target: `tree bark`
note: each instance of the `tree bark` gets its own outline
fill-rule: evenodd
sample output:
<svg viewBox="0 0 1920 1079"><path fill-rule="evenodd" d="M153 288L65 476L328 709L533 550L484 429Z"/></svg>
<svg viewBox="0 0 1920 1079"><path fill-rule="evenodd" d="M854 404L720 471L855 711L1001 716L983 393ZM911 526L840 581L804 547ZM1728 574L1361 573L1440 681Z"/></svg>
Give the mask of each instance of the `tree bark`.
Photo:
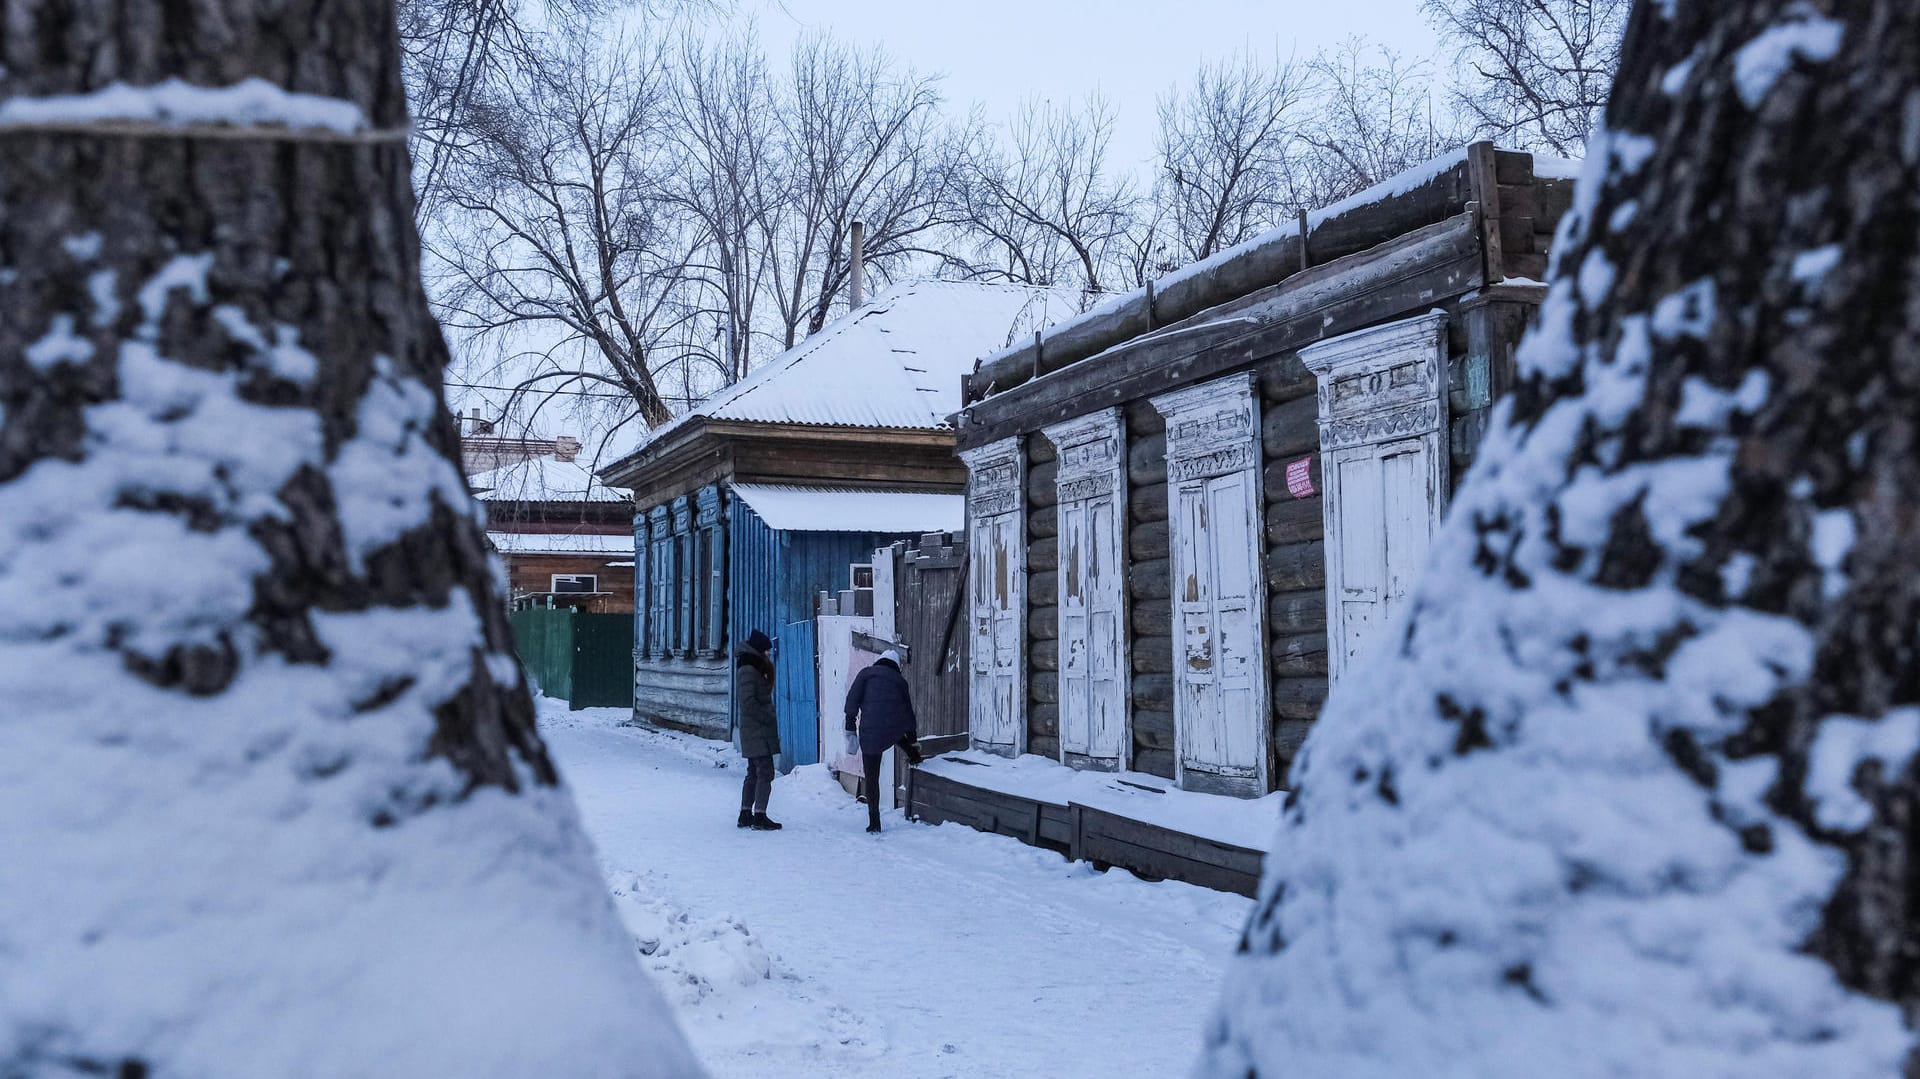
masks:
<svg viewBox="0 0 1920 1079"><path fill-rule="evenodd" d="M391 0L224 0L172 5L0 0L0 607L0 756L46 766L0 779L10 863L0 894L0 948L20 978L0 1030L0 1074L283 1074L300 1070L499 1071L510 1060L570 1069L595 1051L658 1051L668 1072L693 1068L632 965L581 833L539 736L480 522L459 472L455 428L440 398L446 351L421 289ZM429 929L400 949L369 928L382 920L490 928L461 943L481 964L522 935L576 961L560 993L625 997L638 1037L571 1020L541 1034L460 1025L515 997L461 984L424 1013L417 1002L433 973L465 960ZM175 78L213 93L250 79L359 113L359 123L322 129L242 117L221 97L219 129L165 130L139 119L26 127L19 108L121 84L145 89ZM359 1056L393 1025L408 1026L400 1061ZM324 1017L367 1022L321 1051L308 1044ZM284 1001L273 1026L237 1035L255 999ZM55 984L90 979L112 990L77 1010ZM550 912L524 901L536 877L555 897ZM155 969L126 968L145 940Z"/></svg>
<svg viewBox="0 0 1920 1079"><path fill-rule="evenodd" d="M1920 272L1920 10L1907 1L1683 0L1637 6L1605 127L1594 140L1539 324L1520 351L1521 385L1447 520L1403 634L1339 687L1311 738L1206 1058L1213 1075L1347 1074L1437 1060L1471 1075L1723 1074L1911 1075L1917 980L1914 745L1920 741Z"/></svg>

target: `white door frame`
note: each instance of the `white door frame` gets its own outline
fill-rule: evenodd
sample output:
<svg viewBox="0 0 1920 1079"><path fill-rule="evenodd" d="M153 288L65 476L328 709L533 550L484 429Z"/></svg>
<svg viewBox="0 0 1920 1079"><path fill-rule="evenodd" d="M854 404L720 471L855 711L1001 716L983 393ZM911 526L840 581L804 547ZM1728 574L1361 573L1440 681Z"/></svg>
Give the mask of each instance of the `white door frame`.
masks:
<svg viewBox="0 0 1920 1079"><path fill-rule="evenodd" d="M1181 581L1200 570L1184 563L1187 545L1182 543L1181 493L1192 490L1204 498L1209 481L1236 475L1246 486L1247 519L1242 525L1251 542L1251 614L1256 651L1253 684L1256 737L1256 766L1251 789L1236 777L1214 776L1217 786L1238 793L1261 795L1272 789L1272 725L1268 660L1264 558L1264 514L1260 471L1262 454L1261 419L1255 376L1250 371L1194 385L1153 398L1151 403L1165 418L1172 584L1170 593L1174 607L1173 643L1175 680L1175 747L1176 782L1187 787L1185 733L1191 724L1182 650L1184 639L1180 619Z"/></svg>
<svg viewBox="0 0 1920 1079"><path fill-rule="evenodd" d="M959 453L968 470L967 521L970 564L967 579L969 613L972 624L969 682L969 726L975 748L1017 757L1027 749L1026 617L1027 611L1025 457L1022 437L1012 436ZM1014 682L1008 706L1012 714L1006 717L1014 738L1011 746L979 741L980 726L973 717L999 714L993 682L996 622L1009 615L1015 623L1011 645ZM1004 593L997 588L985 591L979 586L996 561L1006 574ZM1013 542L995 545L996 531L1013 536Z"/></svg>
<svg viewBox="0 0 1920 1079"><path fill-rule="evenodd" d="M1345 456L1372 454L1382 444L1418 441L1428 456L1428 528L1436 529L1447 505L1449 471L1446 312L1436 312L1347 334L1300 349L1300 358L1318 379L1318 417L1322 458L1323 509L1330 685L1343 677L1346 657L1344 611L1340 598L1346 585L1342 553L1350 539L1342 535L1340 511L1344 497L1340 463Z"/></svg>
<svg viewBox="0 0 1920 1079"><path fill-rule="evenodd" d="M1092 508L1103 501L1110 503L1106 536L1088 536L1096 546L1104 539L1113 553L1112 563L1097 583L1116 614L1114 654L1106 657L1116 671L1107 705L1119 724L1119 743L1112 754L1084 753L1091 762L1123 770L1130 764L1131 735L1130 712L1130 631L1125 566L1127 555L1127 448L1120 409L1110 408L1046 427L1041 433L1057 448L1057 510L1062 524L1058 531L1059 623L1060 738L1059 759L1067 763L1067 673L1072 645L1068 608L1069 539L1066 518L1069 505L1082 504L1090 521ZM1089 633L1087 663L1091 666L1093 642ZM1084 605L1091 611L1095 602L1089 598Z"/></svg>

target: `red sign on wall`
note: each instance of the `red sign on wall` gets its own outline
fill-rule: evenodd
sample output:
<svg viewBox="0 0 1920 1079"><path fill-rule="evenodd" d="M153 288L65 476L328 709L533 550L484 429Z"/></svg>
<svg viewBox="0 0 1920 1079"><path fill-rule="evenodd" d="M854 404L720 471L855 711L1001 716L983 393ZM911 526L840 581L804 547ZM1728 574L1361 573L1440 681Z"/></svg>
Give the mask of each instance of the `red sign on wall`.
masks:
<svg viewBox="0 0 1920 1079"><path fill-rule="evenodd" d="M1306 457L1288 463L1285 470L1287 489L1292 496L1297 499L1309 497L1316 493L1311 474L1312 457Z"/></svg>

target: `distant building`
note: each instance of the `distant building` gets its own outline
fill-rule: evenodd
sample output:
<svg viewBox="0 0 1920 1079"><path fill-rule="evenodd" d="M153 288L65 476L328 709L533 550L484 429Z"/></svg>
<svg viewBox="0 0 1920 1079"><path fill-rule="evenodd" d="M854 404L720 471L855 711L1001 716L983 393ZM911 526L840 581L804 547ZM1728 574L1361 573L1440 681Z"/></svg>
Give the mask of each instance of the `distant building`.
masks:
<svg viewBox="0 0 1920 1079"><path fill-rule="evenodd" d="M500 439L484 435L463 441L463 457L484 463L505 462L468 476L469 485L486 509L488 538L506 563L514 606L565 606L596 613L625 613L633 611L634 557L631 502L625 492L602 485L577 458L582 444L567 435L552 439Z"/></svg>
<svg viewBox="0 0 1920 1079"><path fill-rule="evenodd" d="M898 286L848 314L651 435L643 445L599 473L608 485L634 491L639 604L635 614L634 709L637 719L717 737L730 736L731 649L756 626L778 638L776 693L788 766L819 760L812 624L817 593L843 586L848 564L895 540L960 528L967 471L956 455L948 416L960 407L960 383L979 357L1031 334L1069 311L1066 301L1050 290L974 283L931 282Z"/></svg>

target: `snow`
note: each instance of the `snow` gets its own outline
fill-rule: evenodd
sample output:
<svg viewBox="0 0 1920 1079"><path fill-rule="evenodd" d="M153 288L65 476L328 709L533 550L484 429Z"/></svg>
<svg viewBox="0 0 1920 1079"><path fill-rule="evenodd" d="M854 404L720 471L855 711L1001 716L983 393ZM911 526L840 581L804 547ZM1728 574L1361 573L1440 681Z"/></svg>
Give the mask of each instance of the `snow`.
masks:
<svg viewBox="0 0 1920 1079"><path fill-rule="evenodd" d="M1717 512L1739 441L1710 429L1697 456L1569 468L1576 447L1618 445L1653 364L1722 317L1703 282L1597 331L1571 274L1577 263L1558 263L1539 324L1520 349L1522 365L1572 387L1523 426L1512 423L1510 401L1498 404L1476 463L1435 540L1428 569L1365 669L1337 684L1290 777L1295 793L1272 848L1244 955L1234 960L1202 1073L1399 1076L1420 1065L1485 1079L1638 1075L1809 1075L1859 1077L1899 1074L1913 1042L1896 1006L1849 991L1805 944L1845 867L1843 853L1772 810L1768 793L1780 779L1772 758L1739 759L1725 748L1754 710L1810 677L1815 639L1799 622L1755 609L1712 606L1675 587L1680 568L1700 552L1692 530ZM1906 760L1916 739L1904 719L1871 735L1842 727L1809 787L1832 821L1860 822L1847 785L1860 759ZM1655 147L1646 137L1599 132L1559 247L1577 253L1598 223L1598 189L1624 193ZM1665 553L1643 586L1599 586L1590 580L1610 515L1635 502ZM1698 779L1677 765L1673 738L1696 746L1711 770ZM1748 850L1741 829L1766 829L1765 853ZM1744 586L1752 565L1735 563L1727 579ZM1662 656L1663 678L1648 675L1646 656Z"/></svg>
<svg viewBox="0 0 1920 1079"><path fill-rule="evenodd" d="M630 500L629 492L602 484L588 467L577 460L564 462L551 454L468 476L468 485L483 502L514 501L575 502L625 502Z"/></svg>
<svg viewBox="0 0 1920 1079"><path fill-rule="evenodd" d="M199 124L246 125L274 124L297 129L322 129L344 134L364 132L369 126L361 109L351 101L288 91L259 78L249 78L225 87L196 86L174 77L150 86L132 86L118 82L88 93L36 97L16 96L0 102L0 128L70 124L106 121L133 121L172 126Z"/></svg>
<svg viewBox="0 0 1920 1079"><path fill-rule="evenodd" d="M1533 173L1536 178L1542 179L1574 181L1580 178L1585 166L1584 159L1563 158L1540 154L1534 154L1533 159Z"/></svg>
<svg viewBox="0 0 1920 1079"><path fill-rule="evenodd" d="M1277 792L1256 800L1183 791L1164 778L1141 773L1078 771L1040 755L1026 754L1010 759L969 749L927 761L922 769L969 785L1063 806L1074 802L1131 819L1262 852L1270 848L1284 792Z"/></svg>
<svg viewBox="0 0 1920 1079"><path fill-rule="evenodd" d="M1801 252L1795 256L1791 266L1791 277L1799 282L1813 282L1823 277L1839 263L1843 255L1843 248L1836 243Z"/></svg>
<svg viewBox="0 0 1920 1079"><path fill-rule="evenodd" d="M367 1075L692 1075L698 1073L661 1000L633 958L566 789L538 786L521 763L518 794L471 784L429 748L437 735L436 709L483 671L519 678L508 657L487 650L472 599L458 590L404 608L310 609L311 643L329 662L292 662L246 618L257 604L301 601L256 595L255 577L271 564L259 523L288 517L279 492L299 470L320 469L358 487L334 491L363 554L383 536L426 520L421 491L445 493L458 513L472 508L452 466L417 442L423 384L388 368L367 391L358 436L329 448L313 411L254 403L239 396L241 372L204 370L169 359L159 327L173 304L207 306L205 260L189 255L172 261L138 289L146 321L116 347L118 398L87 406L84 451L73 459L42 457L0 485L0 843L0 1069L25 1075L87 1072L218 1077ZM200 696L155 682L185 654L231 673L218 692ZM346 453L363 454L366 469L335 468Z"/></svg>
<svg viewBox="0 0 1920 1079"><path fill-rule="evenodd" d="M1829 60L1838 50L1844 30L1843 24L1830 19L1809 16L1769 27L1740 48L1734 56L1734 82L1742 101L1751 109L1757 109L1778 78L1786 72L1796 59L1815 62Z"/></svg>
<svg viewBox="0 0 1920 1079"><path fill-rule="evenodd" d="M369 555L429 520L432 504L465 510L474 509L465 480L453 463L441 457L424 436L438 418L437 398L419 382L395 377L391 360L384 356L375 358L375 377L358 407L355 437L339 448L327 471L338 501L339 516L351 565L358 571Z"/></svg>
<svg viewBox="0 0 1920 1079"><path fill-rule="evenodd" d="M858 532L905 535L960 531L964 527L965 503L964 495L906 491L854 489L731 483L732 492L749 505L768 527L777 531L822 532Z"/></svg>
<svg viewBox="0 0 1920 1079"><path fill-rule="evenodd" d="M95 354L92 344L75 333L75 321L72 315L62 313L55 316L47 333L26 347L25 358L33 367L43 370L62 364L83 364Z"/></svg>
<svg viewBox="0 0 1920 1079"><path fill-rule="evenodd" d="M1871 761L1879 763L1883 780L1904 770L1920 746L1920 708L1898 709L1874 721L1850 717L1829 717L1823 722L1811 751L1805 789L1808 798L1814 803L1816 820L1825 828L1841 831L1857 831L1872 823L1872 807L1855 791L1852 780L1858 767Z"/></svg>
<svg viewBox="0 0 1920 1079"><path fill-rule="evenodd" d="M889 809L881 836L865 835L865 812L816 764L777 779L768 812L786 828L770 835L734 827L743 765L730 745L626 725L624 709L567 710L563 702L542 702L542 731L570 783L597 845L616 907L699 1055L716 1079L788 1076L1063 1079L1184 1074L1193 1060L1209 1005L1249 905L1242 897L1178 883L1150 883L959 826L913 824Z"/></svg>
<svg viewBox="0 0 1920 1079"><path fill-rule="evenodd" d="M1309 231L1323 222L1355 208L1412 191L1465 161L1466 149L1462 148L1412 167L1353 195L1310 213L1307 218ZM1154 280L1153 291L1160 294L1187 280L1214 272L1218 268L1251 252L1298 235L1298 223L1288 223L1203 259L1184 265ZM1144 287L1114 297L1073 317L1060 321L1049 329L1047 337L1066 333L1086 323L1107 318L1124 307L1145 302L1147 291ZM1007 351L1026 346L1010 342Z"/></svg>
<svg viewBox="0 0 1920 1079"><path fill-rule="evenodd" d="M562 533L524 533L489 531L487 535L495 550L502 554L603 554L632 556L634 552L634 537L629 534Z"/></svg>
<svg viewBox="0 0 1920 1079"><path fill-rule="evenodd" d="M716 393L689 412L650 432L642 446L658 441L697 418L730 421L853 426L898 429L942 429L960 406L960 383L978 358L1051 323L1069 309L1065 295L1046 288L965 282L929 281L899 285L834 321L739 382Z"/></svg>
<svg viewBox="0 0 1920 1079"><path fill-rule="evenodd" d="M1857 530L1851 511L1846 509L1832 509L1816 513L1813 518L1811 549L1816 563L1822 570L1822 590L1826 600L1836 599L1846 591L1848 579L1844 571L1844 563L1855 542Z"/></svg>

